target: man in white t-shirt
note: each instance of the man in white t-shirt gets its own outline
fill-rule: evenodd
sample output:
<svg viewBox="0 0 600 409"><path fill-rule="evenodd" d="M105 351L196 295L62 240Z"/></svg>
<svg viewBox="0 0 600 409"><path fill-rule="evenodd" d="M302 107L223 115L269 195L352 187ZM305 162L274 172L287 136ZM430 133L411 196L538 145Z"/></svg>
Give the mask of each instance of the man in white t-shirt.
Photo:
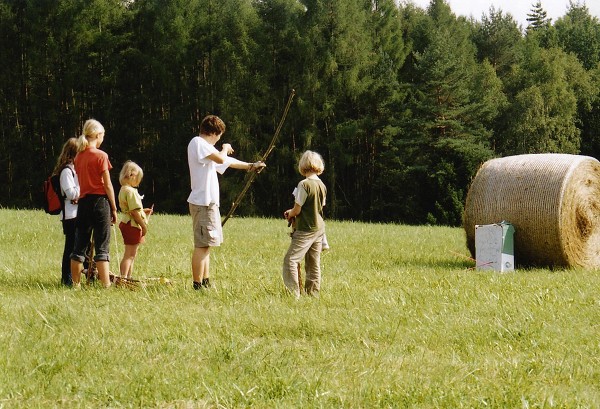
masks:
<svg viewBox="0 0 600 409"><path fill-rule="evenodd" d="M191 192L188 198L189 208L193 219L194 241L194 249L192 257L193 288L210 287L209 275L210 257L210 247L219 246L223 240L221 218L219 208L219 185L217 173L223 174L228 167L250 171L259 171L266 166L263 162L247 163L228 156L234 152L230 144L224 143L220 151L213 146L218 142L225 131L225 124L218 116L210 115L204 118L200 126L200 135L195 137L190 141L187 151L191 185Z"/></svg>

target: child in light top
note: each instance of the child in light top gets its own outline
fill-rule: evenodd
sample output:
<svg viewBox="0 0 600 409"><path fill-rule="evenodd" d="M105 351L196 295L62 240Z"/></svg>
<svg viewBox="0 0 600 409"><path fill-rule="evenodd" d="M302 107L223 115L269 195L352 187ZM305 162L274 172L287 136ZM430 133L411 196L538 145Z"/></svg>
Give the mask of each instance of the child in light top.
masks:
<svg viewBox="0 0 600 409"><path fill-rule="evenodd" d="M284 216L289 222L295 218L296 227L292 235L292 240L284 258L282 275L285 286L297 299L300 295L300 288L298 280L298 265L303 258L305 259L306 273L306 278L304 287L307 294L317 296L320 289L321 276L320 263L320 257L325 230L325 224L323 218L323 208L326 202L326 195L327 191L325 186L318 176L324 171L324 163L322 157L318 153L306 150L300 159L298 169L301 175L305 177L298 185L295 191L295 198L294 207L285 211Z"/></svg>
<svg viewBox="0 0 600 409"><path fill-rule="evenodd" d="M152 213L152 208L143 208L142 202L142 198L137 189L143 177L143 172L140 166L131 161L126 161L121 171L119 177L121 188L118 195L118 200L121 211L121 220L119 227L122 234L125 246L124 254L120 264L120 276L123 278L131 278L133 269L134 261L140 244L143 243L147 232L149 217Z"/></svg>
<svg viewBox="0 0 600 409"><path fill-rule="evenodd" d="M75 225L77 213L77 200L79 199L80 189L76 172L75 174L74 160L79 148L77 138L69 138L64 144L52 175L59 175L61 195L64 201L61 213L61 219L65 241L63 252L61 283L67 286L72 286L72 281L70 263L70 254L74 246L76 225Z"/></svg>

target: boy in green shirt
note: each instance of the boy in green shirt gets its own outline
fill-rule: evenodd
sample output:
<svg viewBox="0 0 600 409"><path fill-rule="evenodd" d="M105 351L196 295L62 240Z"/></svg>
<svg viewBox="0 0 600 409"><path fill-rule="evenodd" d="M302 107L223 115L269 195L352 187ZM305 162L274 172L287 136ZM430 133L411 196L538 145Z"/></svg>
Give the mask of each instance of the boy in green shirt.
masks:
<svg viewBox="0 0 600 409"><path fill-rule="evenodd" d="M300 159L298 169L301 175L305 177L298 185L294 192L295 200L294 207L284 212L284 217L289 221L295 218L296 228L292 235L291 243L284 258L282 275L285 286L296 298L300 298L300 284L298 280L298 265L303 258L305 259L306 273L306 278L304 287L307 294L317 296L320 289L321 274L320 267L320 256L325 230L325 226L323 218L323 208L325 206L327 189L318 176L324 171L324 164L321 155L312 151L306 151Z"/></svg>

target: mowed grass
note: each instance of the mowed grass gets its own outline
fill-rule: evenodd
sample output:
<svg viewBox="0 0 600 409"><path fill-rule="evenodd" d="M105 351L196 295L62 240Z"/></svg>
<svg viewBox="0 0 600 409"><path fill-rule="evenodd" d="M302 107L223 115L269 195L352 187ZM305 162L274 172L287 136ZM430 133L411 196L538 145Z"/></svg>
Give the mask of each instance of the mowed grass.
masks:
<svg viewBox="0 0 600 409"><path fill-rule="evenodd" d="M147 242L141 247L134 271L138 278L165 276L173 282L170 287L152 281L142 290L85 287L80 292L59 286L63 234L57 217L34 211L0 209L0 407L21 407L296 408L600 408L600 279L597 271L528 269L505 274L476 271L466 249L464 232L457 228L374 224L328 221L327 228L331 249L322 256L323 281L320 299L304 297L297 301L285 293L280 274L282 259L289 242L285 220L234 218L225 225L225 245L213 250L211 267L216 289L200 292L191 290L190 255L193 241L189 216L153 215ZM120 256L124 250L119 237L118 247L111 243L112 270L117 271L117 249Z"/></svg>

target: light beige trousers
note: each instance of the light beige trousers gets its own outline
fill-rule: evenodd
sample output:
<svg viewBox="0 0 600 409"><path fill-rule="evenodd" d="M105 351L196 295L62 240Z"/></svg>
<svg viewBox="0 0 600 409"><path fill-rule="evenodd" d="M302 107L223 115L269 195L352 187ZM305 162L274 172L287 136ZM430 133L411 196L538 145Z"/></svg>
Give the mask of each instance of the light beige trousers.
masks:
<svg viewBox="0 0 600 409"><path fill-rule="evenodd" d="M307 294L317 295L320 289L321 276L320 261L320 256L322 248L322 242L324 234L324 228L316 232L310 232L296 231L292 233L292 239L287 252L284 258L282 275L285 286L296 298L300 298L300 289L298 279L298 265L304 258L305 264L306 276L304 288Z"/></svg>

